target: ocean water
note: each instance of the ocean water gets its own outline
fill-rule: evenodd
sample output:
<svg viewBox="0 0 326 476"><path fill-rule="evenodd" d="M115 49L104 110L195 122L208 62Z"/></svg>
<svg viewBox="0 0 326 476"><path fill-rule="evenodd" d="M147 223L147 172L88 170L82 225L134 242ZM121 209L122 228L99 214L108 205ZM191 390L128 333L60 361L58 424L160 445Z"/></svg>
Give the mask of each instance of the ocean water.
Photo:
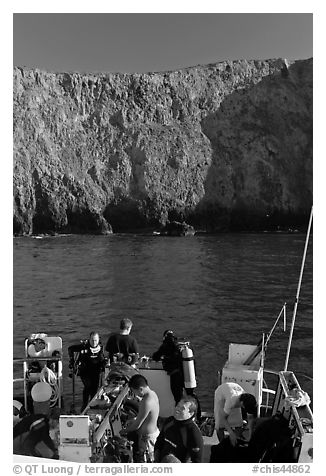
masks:
<svg viewBox="0 0 326 476"><path fill-rule="evenodd" d="M269 342L266 357L266 368L283 369L305 241L305 234L240 234L196 235L192 237L163 237L147 235L117 234L105 236L72 235L37 239L29 237L14 238L14 357L24 357L24 340L32 331L62 336L64 353L64 380L65 402L71 401L71 381L68 377L67 347L89 336L90 331L97 330L104 345L110 332L118 330L120 318L129 317L135 323L132 332L139 342L141 354L150 355L160 346L163 330L173 329L177 335L190 341L195 355L198 388L197 393L205 410L212 410L214 390L217 384L217 371L222 368L227 358L229 343L258 344L263 332L270 331L284 303L287 302L287 330L283 332L283 321L275 330ZM312 239L309 244L304 272L288 369L312 377L313 358L312 259ZM299 377L302 388L312 395L312 380Z"/></svg>

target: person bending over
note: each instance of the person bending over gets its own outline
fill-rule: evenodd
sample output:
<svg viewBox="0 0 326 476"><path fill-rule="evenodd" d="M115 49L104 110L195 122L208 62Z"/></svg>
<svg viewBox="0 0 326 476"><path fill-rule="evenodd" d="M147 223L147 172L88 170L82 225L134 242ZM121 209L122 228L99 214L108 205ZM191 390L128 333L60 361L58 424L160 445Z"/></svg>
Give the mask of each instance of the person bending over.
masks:
<svg viewBox="0 0 326 476"><path fill-rule="evenodd" d="M249 432L249 439L251 438L254 422L257 416L257 403L254 396L245 392L241 386L234 382L226 382L216 387L214 398L214 407L215 427L219 441L220 442L224 439L225 435L224 430L228 432L232 446L235 446L237 442L237 437L233 428L242 426L243 424L242 409L246 412L248 420Z"/></svg>
<svg viewBox="0 0 326 476"><path fill-rule="evenodd" d="M120 436L126 436L130 439L134 439L134 435L136 434L136 445L137 449L134 456L135 462L154 462L154 447L159 431L157 426L157 422L159 414L159 402L157 394L152 390L151 390L145 377L139 374L132 376L128 383L129 387L134 394L140 401L139 410L136 418L128 422L126 428L120 432Z"/></svg>

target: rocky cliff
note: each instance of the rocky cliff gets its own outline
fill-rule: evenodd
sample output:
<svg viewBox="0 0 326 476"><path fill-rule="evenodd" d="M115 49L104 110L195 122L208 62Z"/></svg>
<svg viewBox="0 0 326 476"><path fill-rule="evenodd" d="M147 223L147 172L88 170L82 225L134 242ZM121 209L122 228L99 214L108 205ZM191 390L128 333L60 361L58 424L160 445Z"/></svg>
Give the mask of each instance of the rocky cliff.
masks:
<svg viewBox="0 0 326 476"><path fill-rule="evenodd" d="M211 231L265 229L299 226L308 216L312 202L312 60L290 62L278 59L262 61L229 61L170 72L142 74L102 74L52 73L21 68L14 68L14 230L15 234L79 232L104 233L161 226L169 219L186 221L199 229Z"/></svg>

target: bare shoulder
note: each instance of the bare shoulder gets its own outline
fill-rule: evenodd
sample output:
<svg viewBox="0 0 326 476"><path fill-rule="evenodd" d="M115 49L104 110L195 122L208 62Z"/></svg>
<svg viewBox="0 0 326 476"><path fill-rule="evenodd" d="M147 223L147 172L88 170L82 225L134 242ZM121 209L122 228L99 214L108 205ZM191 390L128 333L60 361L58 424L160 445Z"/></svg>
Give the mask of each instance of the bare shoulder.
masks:
<svg viewBox="0 0 326 476"><path fill-rule="evenodd" d="M155 391L152 390L151 393L152 397L151 398L156 402L160 401L159 400L157 395Z"/></svg>
<svg viewBox="0 0 326 476"><path fill-rule="evenodd" d="M149 393L144 396L142 400L145 403L143 404L152 405L150 406L155 405L159 402L157 394L153 391L151 390Z"/></svg>

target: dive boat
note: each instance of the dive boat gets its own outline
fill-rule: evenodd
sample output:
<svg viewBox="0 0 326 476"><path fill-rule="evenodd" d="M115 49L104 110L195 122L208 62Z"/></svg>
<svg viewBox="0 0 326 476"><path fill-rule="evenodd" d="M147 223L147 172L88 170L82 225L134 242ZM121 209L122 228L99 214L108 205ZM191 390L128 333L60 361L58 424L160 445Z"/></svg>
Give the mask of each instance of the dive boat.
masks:
<svg viewBox="0 0 326 476"><path fill-rule="evenodd" d="M150 388L157 393L160 403L160 422L173 414L174 406L174 399L170 389L169 376L163 368L161 362L155 362L145 356L140 359L138 364L129 365L121 362L116 362L106 367L103 382L97 393L81 414L65 413L63 408L62 377L62 357L52 357L53 350L60 352L62 356L62 341L60 337L49 337L43 334L43 338L48 344L50 356L28 357L29 338L25 342L26 357L15 361L23 365L23 378L14 380L24 382L24 406L37 413L47 413L53 405L62 408L59 423L58 446L59 460L84 463L127 462L128 449L125 443L122 448L120 434L128 418L133 417L137 414L137 402L130 396L128 381L131 376L138 372L147 378ZM220 374L220 382L237 382L246 392L254 395L258 404L258 416L265 417L280 414L285 418L291 431L291 444L293 449L291 462L307 463L312 461L313 416L306 393L302 390L294 373L289 371L272 372L264 368L264 341L260 346L254 345L230 343L228 358ZM209 462L212 446L219 444L214 427L214 413L202 412L201 418L197 423L203 434L204 448L203 462ZM194 385L193 359L184 359L185 371L191 376ZM276 388L267 388L266 383L269 373L276 378ZM192 354L189 343L184 341L183 348L187 356ZM270 453L262 455L261 461L272 462ZM29 365L33 362L34 367L38 360L41 365L37 370ZM49 372L47 365L52 365L53 370ZM111 456L108 460L108 448ZM51 388L47 394L46 387Z"/></svg>
<svg viewBox="0 0 326 476"><path fill-rule="evenodd" d="M124 445L119 435L129 417L134 417L137 413L137 402L129 393L128 380L137 372L146 377L151 389L157 393L160 403L159 424L173 414L175 403L170 388L170 378L162 366L162 362L155 362L144 355L137 363L130 365L118 361L106 366L102 384L94 397L80 415L69 412L65 413L63 402L62 367L62 337L36 334L25 340L25 356L21 359L15 359L13 363L23 365L23 378L14 379L14 383L23 383L23 402L26 408L37 413L48 413L51 407L57 406L62 409L59 421L58 448L59 460L83 463L119 462L129 462L130 446L124 438ZM276 371L265 369L265 356L268 342L279 320L285 312L285 303L270 332L262 337L258 345L235 343L229 344L228 356L225 364L218 374L220 383L229 382L236 382L248 393L255 395L258 407L258 417L265 418L281 417L290 433L291 457L287 463L311 463L313 458L313 416L310 406L310 398L300 385L295 374L287 369L291 346L303 271L312 218L311 213L295 302L284 368ZM212 447L218 444L213 413L203 412L197 423L203 435L204 447L203 461L209 463ZM180 349L183 360L184 385L186 389L194 389L196 385L193 354L189 342L180 342ZM266 447L256 462L279 463L274 450L277 441L273 441L270 447ZM43 350L35 352L32 343L39 338L45 343Z"/></svg>

